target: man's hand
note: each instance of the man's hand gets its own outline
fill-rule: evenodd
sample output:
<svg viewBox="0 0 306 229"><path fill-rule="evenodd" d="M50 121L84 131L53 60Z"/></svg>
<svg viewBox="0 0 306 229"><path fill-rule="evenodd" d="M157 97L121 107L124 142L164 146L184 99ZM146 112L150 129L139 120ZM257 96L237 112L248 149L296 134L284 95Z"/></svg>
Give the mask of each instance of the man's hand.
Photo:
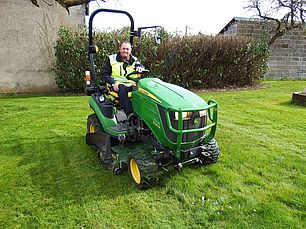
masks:
<svg viewBox="0 0 306 229"><path fill-rule="evenodd" d="M116 83L112 84L114 91L117 92L119 91L119 83L118 82L114 82Z"/></svg>
<svg viewBox="0 0 306 229"><path fill-rule="evenodd" d="M141 74L144 69L143 67L139 66L137 67L136 67L135 71L138 73L136 75L139 79L142 75Z"/></svg>

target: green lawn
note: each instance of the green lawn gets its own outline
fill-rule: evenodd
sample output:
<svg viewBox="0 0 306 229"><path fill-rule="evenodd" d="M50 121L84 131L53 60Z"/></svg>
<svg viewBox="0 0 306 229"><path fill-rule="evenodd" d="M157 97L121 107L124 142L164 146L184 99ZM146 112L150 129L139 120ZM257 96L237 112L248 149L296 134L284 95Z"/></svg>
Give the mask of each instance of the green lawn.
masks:
<svg viewBox="0 0 306 229"><path fill-rule="evenodd" d="M210 166L185 167L181 172L173 172L163 177L159 185L148 190L142 191L137 190L130 180L127 173L117 176L102 168L96 155L85 143L86 123L87 115L92 113L88 106L86 96L0 96L0 228L129 228L306 228L306 159L306 108L291 104L291 93L306 88L306 81L281 81L277 82L265 82L265 89L229 92L207 92L199 94L207 99L214 98L219 102L219 121L216 139L220 145L221 155L218 163Z"/></svg>

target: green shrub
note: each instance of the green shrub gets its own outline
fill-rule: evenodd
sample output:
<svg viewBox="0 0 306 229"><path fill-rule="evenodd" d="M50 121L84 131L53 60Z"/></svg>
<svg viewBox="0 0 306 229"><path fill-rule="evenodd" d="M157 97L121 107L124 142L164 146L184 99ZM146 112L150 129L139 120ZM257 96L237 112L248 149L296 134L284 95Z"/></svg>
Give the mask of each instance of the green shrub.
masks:
<svg viewBox="0 0 306 229"><path fill-rule="evenodd" d="M264 41L254 41L248 38L233 36L218 36L214 37L199 35L198 36L182 37L175 37L164 41L157 51L156 60L152 59L147 64L151 67L153 72L159 75L166 81L186 87L197 88L195 87L208 88L214 87L216 88L232 86L242 86L252 84L258 79L262 78L267 69L268 47Z"/></svg>
<svg viewBox="0 0 306 229"><path fill-rule="evenodd" d="M86 59L87 61L86 52L86 43L87 41L85 32L74 31L66 27L61 26L58 32L59 39L58 39L55 47L56 63L55 71L56 75L56 82L60 90L80 90L84 88L84 70L87 66Z"/></svg>
<svg viewBox="0 0 306 229"><path fill-rule="evenodd" d="M166 35L161 45L155 45L152 37L149 33L145 33L140 40L135 38L133 52L151 72L151 75L159 77L163 80L189 88L213 88L243 86L253 84L258 79L262 78L267 69L267 60L269 53L268 45L263 41L249 38L233 36L208 36L200 35L184 37ZM88 65L86 50L88 45L86 33L72 30L62 26L58 32L59 38L56 45L56 81L60 89L67 90L83 90L84 86L84 72ZM95 34L94 43L98 46L100 51L95 60L96 74L99 78L101 65L108 55L117 52L120 41L128 39L128 28L122 30L118 30L107 33L99 33Z"/></svg>
<svg viewBox="0 0 306 229"><path fill-rule="evenodd" d="M55 74L56 72L56 82L60 90L67 91L82 91L85 86L85 70L89 67L89 63L87 54L88 42L87 34L85 32L81 32L77 30L73 30L64 26L61 26L58 32L58 39L55 47L56 63ZM127 29L114 31L110 33L97 33L94 40L99 49L99 54L95 56L95 65L96 75L99 76L101 67L103 62L107 57L110 54L117 52L120 41L127 37Z"/></svg>

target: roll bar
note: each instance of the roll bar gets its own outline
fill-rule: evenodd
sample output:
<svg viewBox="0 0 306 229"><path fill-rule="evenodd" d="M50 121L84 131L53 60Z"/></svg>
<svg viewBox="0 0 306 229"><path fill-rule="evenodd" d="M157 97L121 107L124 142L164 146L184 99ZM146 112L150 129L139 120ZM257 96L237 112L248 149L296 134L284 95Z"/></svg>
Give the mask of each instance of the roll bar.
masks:
<svg viewBox="0 0 306 229"><path fill-rule="evenodd" d="M135 36L134 27L134 20L133 18L128 12L120 10L108 9L97 9L90 15L89 22L89 35L88 33L89 38L88 55L90 66L91 83L90 84L95 81L95 75L94 56L95 52L96 54L96 49L94 45L93 44L93 25L92 27L94 17L98 14L103 12L110 13L124 14L124 15L128 16L129 19L131 24L130 27L130 40L131 46L133 43L133 37Z"/></svg>
<svg viewBox="0 0 306 229"><path fill-rule="evenodd" d="M91 15L89 19L89 46L91 46L93 45L93 41L92 30L93 30L92 25L94 17L99 13L103 12L114 13L123 14L127 15L130 20L131 25L130 28L130 43L133 44L134 30L134 20L133 18L128 12L120 10L108 9L96 9Z"/></svg>
<svg viewBox="0 0 306 229"><path fill-rule="evenodd" d="M88 44L88 55L90 66L90 81L89 85L91 86L94 81L95 83L95 73L94 58L94 54L97 53L96 47L94 46L93 41L93 20L96 15L103 12L110 13L124 14L125 15L129 18L130 22L130 40L129 40L132 46L133 46L133 40L134 36L140 37L141 35L141 30L144 29L153 28L157 28L161 26L155 26L141 27L137 29L139 30L134 31L134 20L133 18L128 12L120 10L110 9L97 9L90 15L89 22Z"/></svg>

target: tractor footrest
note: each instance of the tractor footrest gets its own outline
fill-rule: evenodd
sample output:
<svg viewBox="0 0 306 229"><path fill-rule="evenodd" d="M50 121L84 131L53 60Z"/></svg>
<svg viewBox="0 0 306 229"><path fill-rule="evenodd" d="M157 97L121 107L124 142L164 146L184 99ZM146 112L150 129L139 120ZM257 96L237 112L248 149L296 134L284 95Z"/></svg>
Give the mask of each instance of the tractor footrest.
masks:
<svg viewBox="0 0 306 229"><path fill-rule="evenodd" d="M115 126L111 127L110 129L117 132L128 132L132 133L133 132L133 128L129 126L128 126L127 122L125 123L120 123Z"/></svg>

